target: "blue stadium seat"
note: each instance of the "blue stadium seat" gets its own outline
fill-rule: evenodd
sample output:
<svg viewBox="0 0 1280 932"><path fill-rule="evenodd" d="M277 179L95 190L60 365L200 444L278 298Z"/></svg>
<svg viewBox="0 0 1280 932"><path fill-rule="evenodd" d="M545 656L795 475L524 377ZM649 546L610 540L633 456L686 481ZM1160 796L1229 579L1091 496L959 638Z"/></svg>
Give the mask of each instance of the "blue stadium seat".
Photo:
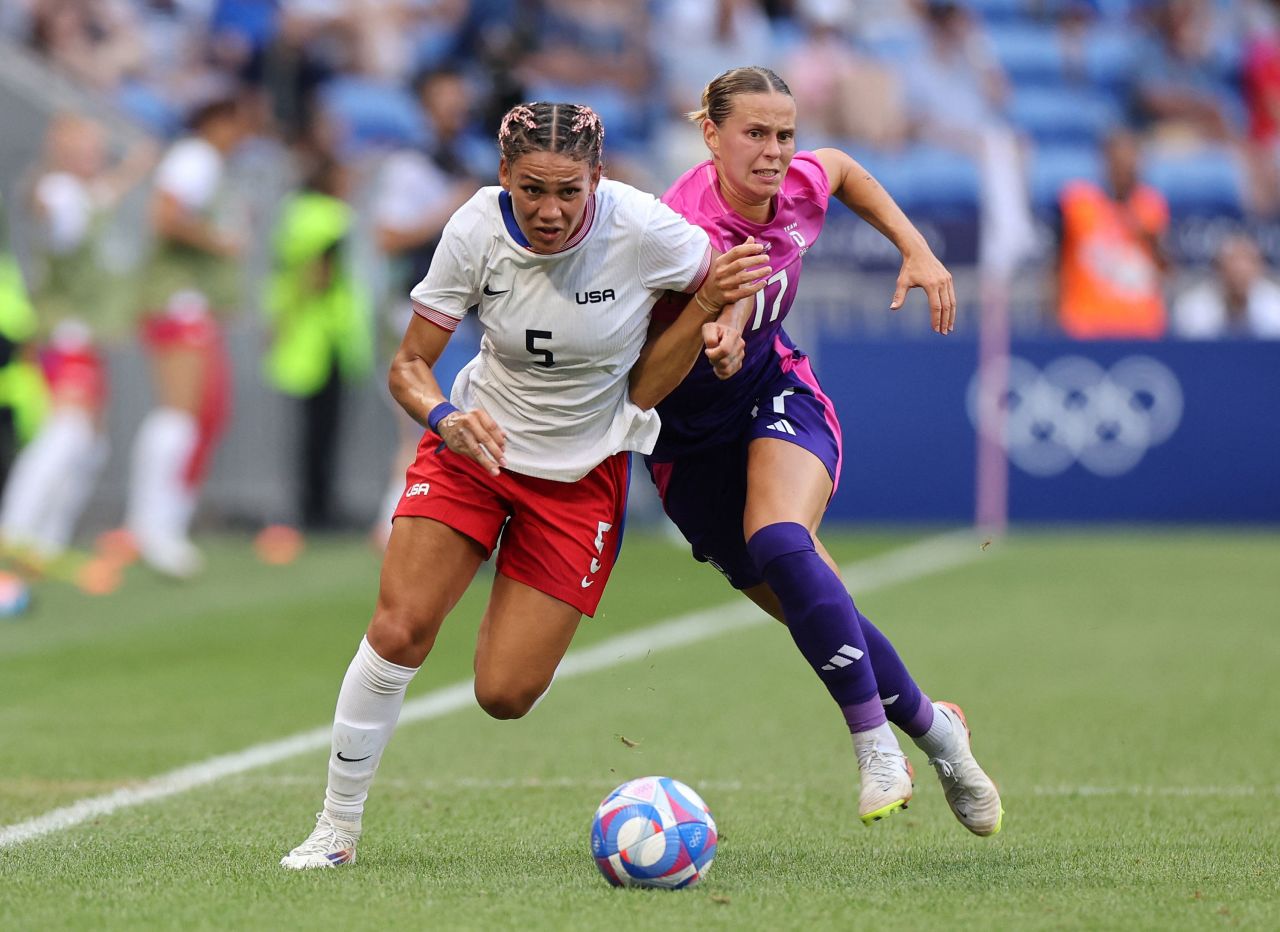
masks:
<svg viewBox="0 0 1280 932"><path fill-rule="evenodd" d="M1063 82L1065 73L1062 46L1053 27L1030 22L1010 22L990 25L987 30L997 57L1015 88L1031 85L1055 85Z"/></svg>
<svg viewBox="0 0 1280 932"><path fill-rule="evenodd" d="M1120 121L1121 114L1117 105L1105 94L1080 88L1063 86L1055 88L1045 87L1019 89L1014 95L1009 108L1009 115L1014 124L1032 136L1039 144L1095 144L1101 140L1109 128Z"/></svg>
<svg viewBox="0 0 1280 932"><path fill-rule="evenodd" d="M960 4L986 24L1030 19L1034 13L1032 7L1028 0L959 0Z"/></svg>
<svg viewBox="0 0 1280 932"><path fill-rule="evenodd" d="M321 106L334 119L340 134L339 145L346 151L377 147L401 147L425 145L429 140L430 133L424 117L413 97L405 88L363 78L345 77L336 79L325 86L321 93Z"/></svg>
<svg viewBox="0 0 1280 932"><path fill-rule="evenodd" d="M1086 76L1095 86L1114 91L1126 88L1132 80L1139 48L1139 38L1132 28L1114 28L1098 27L1091 31L1084 44L1084 63Z"/></svg>
<svg viewBox="0 0 1280 932"><path fill-rule="evenodd" d="M917 144L900 152L883 152L860 150L850 153L878 179L885 188L906 210L976 210L979 198L979 174L976 166L967 156L952 150Z"/></svg>
<svg viewBox="0 0 1280 932"><path fill-rule="evenodd" d="M1245 200L1245 176L1243 167L1232 150L1213 146L1185 153L1152 152L1148 156L1144 179L1163 192L1169 203L1171 212L1175 217L1196 216L1243 216Z"/></svg>
<svg viewBox="0 0 1280 932"><path fill-rule="evenodd" d="M1045 146L1037 149L1029 166L1028 179L1029 192L1033 211L1040 216L1050 215L1055 211L1062 188L1070 181L1083 180L1099 183L1103 181L1103 161L1097 146Z"/></svg>
<svg viewBox="0 0 1280 932"><path fill-rule="evenodd" d="M115 91L114 102L123 111L146 126L152 132L164 138L175 138L182 130L184 125L182 115L174 105L165 99L152 88L142 82L126 81Z"/></svg>

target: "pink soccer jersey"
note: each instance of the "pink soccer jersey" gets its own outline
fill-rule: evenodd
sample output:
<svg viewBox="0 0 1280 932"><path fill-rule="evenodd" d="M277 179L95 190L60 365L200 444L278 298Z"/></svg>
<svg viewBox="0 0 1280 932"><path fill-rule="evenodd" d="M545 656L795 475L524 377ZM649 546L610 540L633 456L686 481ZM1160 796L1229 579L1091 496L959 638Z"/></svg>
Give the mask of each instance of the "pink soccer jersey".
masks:
<svg viewBox="0 0 1280 932"><path fill-rule="evenodd" d="M712 161L703 162L682 175L665 194L662 200L691 222L705 229L717 251L724 252L751 237L765 245L772 271L766 287L756 295L755 311L743 331L747 349L741 373L726 381L718 380L704 357L700 357L682 384L657 407L664 427L653 457L660 460L728 438L716 436L721 431L737 432L740 424L737 408L750 409L757 386L773 376L793 347L781 326L797 295L803 257L822 230L829 199L829 182L824 168L812 152L798 152L791 162L778 195L773 220L759 224L742 217L723 199ZM660 302L654 316L678 312L685 302Z"/></svg>

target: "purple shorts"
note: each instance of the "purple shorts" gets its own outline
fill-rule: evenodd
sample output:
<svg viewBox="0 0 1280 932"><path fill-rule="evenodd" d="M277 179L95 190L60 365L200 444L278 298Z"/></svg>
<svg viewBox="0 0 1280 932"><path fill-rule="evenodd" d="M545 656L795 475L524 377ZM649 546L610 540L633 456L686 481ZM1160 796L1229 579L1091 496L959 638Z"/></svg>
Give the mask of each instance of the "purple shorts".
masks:
<svg viewBox="0 0 1280 932"><path fill-rule="evenodd" d="M763 385L749 416L734 435L726 426L726 442L658 463L647 456L645 460L666 512L690 544L694 558L717 568L736 589L747 589L764 581L748 554L742 526L747 496L747 458L749 443L760 438L781 439L805 448L822 462L832 479L833 489L838 485L841 462L841 433L832 402L822 391L806 357L797 352L782 359L777 376Z"/></svg>

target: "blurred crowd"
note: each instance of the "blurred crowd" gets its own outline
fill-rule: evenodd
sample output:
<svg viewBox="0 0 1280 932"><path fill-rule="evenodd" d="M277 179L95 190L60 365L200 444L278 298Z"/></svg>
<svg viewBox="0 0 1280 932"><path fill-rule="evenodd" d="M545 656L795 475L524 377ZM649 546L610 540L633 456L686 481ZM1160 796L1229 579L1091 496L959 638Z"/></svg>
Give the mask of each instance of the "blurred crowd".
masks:
<svg viewBox="0 0 1280 932"><path fill-rule="evenodd" d="M169 0L9 0L0 7L0 43L24 46L103 104L52 118L39 162L19 179L0 179L23 240L0 256L0 403L12 437L44 436L47 458L29 466L31 489L55 488L58 463L73 463L81 478L100 457L103 375L96 356L139 322L152 359L157 407L138 433L128 522L153 565L179 576L199 568L186 536L205 448L218 433L215 384L222 370L218 321L230 312L259 308L272 337L264 369L275 388L299 400L300 521L323 528L344 386L372 376L378 346L393 345L408 316L406 291L423 274L445 220L466 198L497 175L494 128L505 109L523 99L587 102L605 121L607 172L655 193L704 155L699 132L685 119L713 75L744 63L770 65L788 81L798 104L800 147L840 146L864 163L918 222L970 218L971 256L943 260L972 266L975 281L1017 282L1028 265L1046 271L1036 326L1077 338L1280 338L1280 288L1270 279L1267 255L1280 214L1280 3L1267 0ZM0 534L53 552L66 545L80 502L48 504L26 492L0 512ZM136 189L145 201L146 247L125 270L101 247L113 210ZM54 418L35 414L38 375L23 366L23 346L53 347L42 359ZM387 499L392 503L419 430L406 421ZM1176 231L1208 218L1213 233L1193 256L1177 245ZM116 112L142 127L152 141L122 146L111 125ZM236 163L275 166L271 184ZM853 275L857 257L840 256L835 273Z"/></svg>
<svg viewBox="0 0 1280 932"><path fill-rule="evenodd" d="M1276 308L1256 312L1242 305L1224 270L1236 266L1251 224L1280 217L1280 4L1267 0L409 0L13 0L0 13L0 31L99 93L164 140L179 135L193 109L234 85L255 110L255 133L300 152L364 166L397 150L421 153L453 181L473 185L494 177L497 153L490 139L499 114L520 99L565 99L589 103L606 121L610 173L656 191L701 155L699 138L684 120L710 76L744 62L770 65L788 80L798 102L802 145L836 144L853 152L915 216L971 209L980 227L976 264L987 274L1007 277L1027 262L1057 265L1064 294L1044 300L1047 320L1078 336L1206 335L1205 288L1214 281L1221 295L1220 333L1274 333ZM1207 264L1181 275L1183 255L1162 255L1159 240L1182 219L1210 216L1240 221L1190 259ZM1117 300L1144 279L1144 302L1158 297L1158 322L1124 323L1139 312L1122 309L1114 327L1078 326L1072 304ZM1130 133L1138 144L1132 184L1119 189L1110 141ZM1199 313L1165 311L1171 293L1199 287ZM1119 268L1088 268L1098 240L1123 257ZM370 193L377 182L362 169L355 187Z"/></svg>

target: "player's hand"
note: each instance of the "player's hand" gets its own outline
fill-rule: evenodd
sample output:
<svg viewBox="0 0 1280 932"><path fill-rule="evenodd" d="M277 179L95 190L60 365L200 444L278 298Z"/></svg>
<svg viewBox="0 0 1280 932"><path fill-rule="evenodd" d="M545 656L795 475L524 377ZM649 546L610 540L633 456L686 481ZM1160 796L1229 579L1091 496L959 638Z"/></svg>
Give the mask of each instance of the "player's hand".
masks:
<svg viewBox="0 0 1280 932"><path fill-rule="evenodd" d="M501 467L505 466L505 434L493 419L482 408L469 411L454 411L439 422L438 433L450 450L473 460L493 476L499 475Z"/></svg>
<svg viewBox="0 0 1280 932"><path fill-rule="evenodd" d="M952 275L927 247L921 251L905 256L897 280L896 289L890 307L895 312L904 302L910 288L919 287L925 291L930 305L932 330L941 334L951 333L955 327L956 301Z"/></svg>
<svg viewBox="0 0 1280 932"><path fill-rule="evenodd" d="M736 329L717 322L709 322L702 325L702 334L704 341L704 353L717 377L722 380L730 378L740 370L745 356L745 342L740 331Z"/></svg>
<svg viewBox="0 0 1280 932"><path fill-rule="evenodd" d="M719 308L760 291L765 285L765 281L772 271L762 244L755 242L753 237L748 237L745 242L716 257L711 270L701 290L708 302Z"/></svg>

